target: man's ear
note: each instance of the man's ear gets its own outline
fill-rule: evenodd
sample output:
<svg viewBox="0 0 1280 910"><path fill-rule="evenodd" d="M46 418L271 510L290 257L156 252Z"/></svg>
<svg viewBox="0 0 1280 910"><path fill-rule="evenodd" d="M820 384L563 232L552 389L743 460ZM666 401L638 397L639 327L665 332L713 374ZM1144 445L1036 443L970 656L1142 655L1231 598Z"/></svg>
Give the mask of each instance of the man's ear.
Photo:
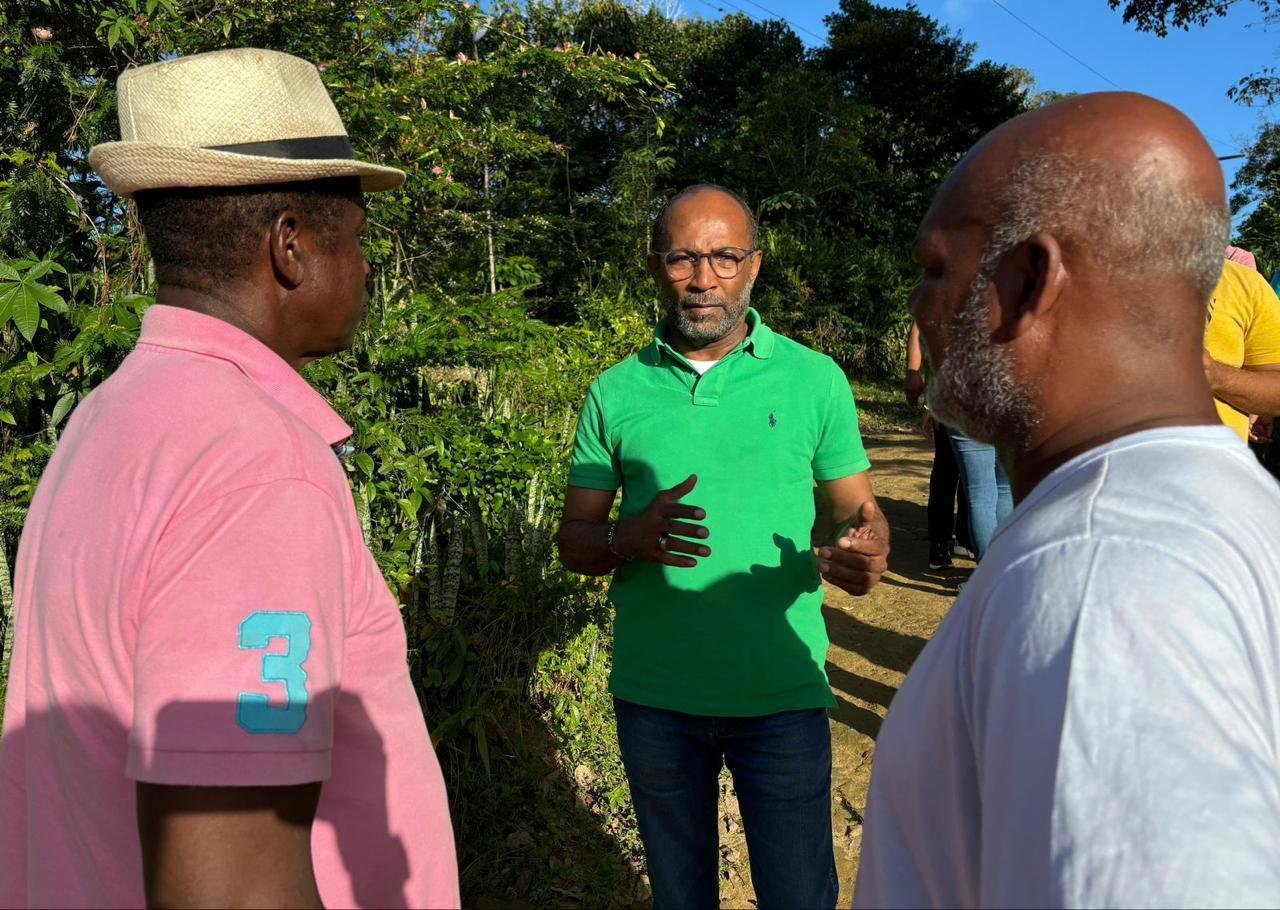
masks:
<svg viewBox="0 0 1280 910"><path fill-rule="evenodd" d="M651 277L657 282L662 282L668 280L660 256L656 253L650 252L647 257L647 270Z"/></svg>
<svg viewBox="0 0 1280 910"><path fill-rule="evenodd" d="M268 247L274 273L281 285L290 290L297 288L303 281L308 250L303 240L303 222L300 214L292 210L287 210L277 215L268 228Z"/></svg>
<svg viewBox="0 0 1280 910"><path fill-rule="evenodd" d="M1012 340L1023 335L1049 314L1060 298L1068 281L1060 243L1052 234L1041 232L1032 235L1004 255L997 266L992 280L998 297L1001 313L1000 340Z"/></svg>

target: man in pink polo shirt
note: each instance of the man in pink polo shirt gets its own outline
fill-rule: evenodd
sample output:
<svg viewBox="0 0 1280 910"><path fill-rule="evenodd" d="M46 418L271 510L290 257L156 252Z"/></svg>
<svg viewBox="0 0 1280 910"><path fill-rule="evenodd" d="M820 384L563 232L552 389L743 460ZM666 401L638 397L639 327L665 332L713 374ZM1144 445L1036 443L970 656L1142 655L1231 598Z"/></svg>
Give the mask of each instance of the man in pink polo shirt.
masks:
<svg viewBox="0 0 1280 910"><path fill-rule="evenodd" d="M19 548L16 577L16 643L0 748L0 906L458 906L455 847L441 773L408 675L405 637L398 608L364 542L336 447L352 431L296 371L308 361L348 347L367 300L362 192L396 187L403 173L357 161L314 66L285 54L247 49L192 56L129 71L119 81L123 141L95 147L89 158L110 189L136 200L157 268L157 302L145 316L137 348L73 415L35 496Z"/></svg>

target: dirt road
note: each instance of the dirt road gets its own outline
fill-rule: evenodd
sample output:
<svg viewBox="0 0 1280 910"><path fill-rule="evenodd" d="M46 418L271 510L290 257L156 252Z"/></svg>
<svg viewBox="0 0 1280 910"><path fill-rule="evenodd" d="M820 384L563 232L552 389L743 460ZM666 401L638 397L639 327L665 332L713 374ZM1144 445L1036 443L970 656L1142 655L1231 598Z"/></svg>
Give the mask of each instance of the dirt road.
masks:
<svg viewBox="0 0 1280 910"><path fill-rule="evenodd" d="M890 572L870 595L859 599L827 586L825 612L831 641L827 669L838 706L831 714L833 757L833 822L840 887L839 907L849 907L852 900L875 737L891 699L912 662L955 599L956 587L972 570L972 563L959 559L954 570L938 573L927 569L928 546L925 505L933 449L917 436L904 433L888 433L864 438L872 462L875 491L893 530ZM725 907L754 907L745 843L728 775L722 778L721 838L724 876L721 905Z"/></svg>

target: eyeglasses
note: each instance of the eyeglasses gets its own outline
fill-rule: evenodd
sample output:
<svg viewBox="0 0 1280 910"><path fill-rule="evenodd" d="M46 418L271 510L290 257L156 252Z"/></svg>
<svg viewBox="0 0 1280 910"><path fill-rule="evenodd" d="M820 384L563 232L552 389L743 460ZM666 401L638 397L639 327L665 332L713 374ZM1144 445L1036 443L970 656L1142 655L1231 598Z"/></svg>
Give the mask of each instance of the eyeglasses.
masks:
<svg viewBox="0 0 1280 910"><path fill-rule="evenodd" d="M726 247L707 253L698 253L688 250L655 251L654 255L660 257L668 277L673 280L684 280L693 276L700 262L704 258L708 260L714 273L721 279L735 278L742 264L756 254L759 250L734 247Z"/></svg>

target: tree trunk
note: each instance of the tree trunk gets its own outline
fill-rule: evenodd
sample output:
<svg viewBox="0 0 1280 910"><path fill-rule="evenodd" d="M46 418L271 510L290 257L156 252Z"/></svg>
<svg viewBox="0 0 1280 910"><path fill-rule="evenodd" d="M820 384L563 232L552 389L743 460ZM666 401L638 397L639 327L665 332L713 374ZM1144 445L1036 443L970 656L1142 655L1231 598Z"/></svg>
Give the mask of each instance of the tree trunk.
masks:
<svg viewBox="0 0 1280 910"><path fill-rule="evenodd" d="M0 636L3 642L2 661L0 661L0 687L6 688L11 663L14 637L14 597L7 556L5 535L0 534L0 614L3 618L3 623L0 627Z"/></svg>
<svg viewBox="0 0 1280 910"><path fill-rule="evenodd" d="M486 162L483 172L483 183L486 202L486 226L489 274L489 293L492 295L496 294L496 262L493 231L493 215L490 200L490 168Z"/></svg>

